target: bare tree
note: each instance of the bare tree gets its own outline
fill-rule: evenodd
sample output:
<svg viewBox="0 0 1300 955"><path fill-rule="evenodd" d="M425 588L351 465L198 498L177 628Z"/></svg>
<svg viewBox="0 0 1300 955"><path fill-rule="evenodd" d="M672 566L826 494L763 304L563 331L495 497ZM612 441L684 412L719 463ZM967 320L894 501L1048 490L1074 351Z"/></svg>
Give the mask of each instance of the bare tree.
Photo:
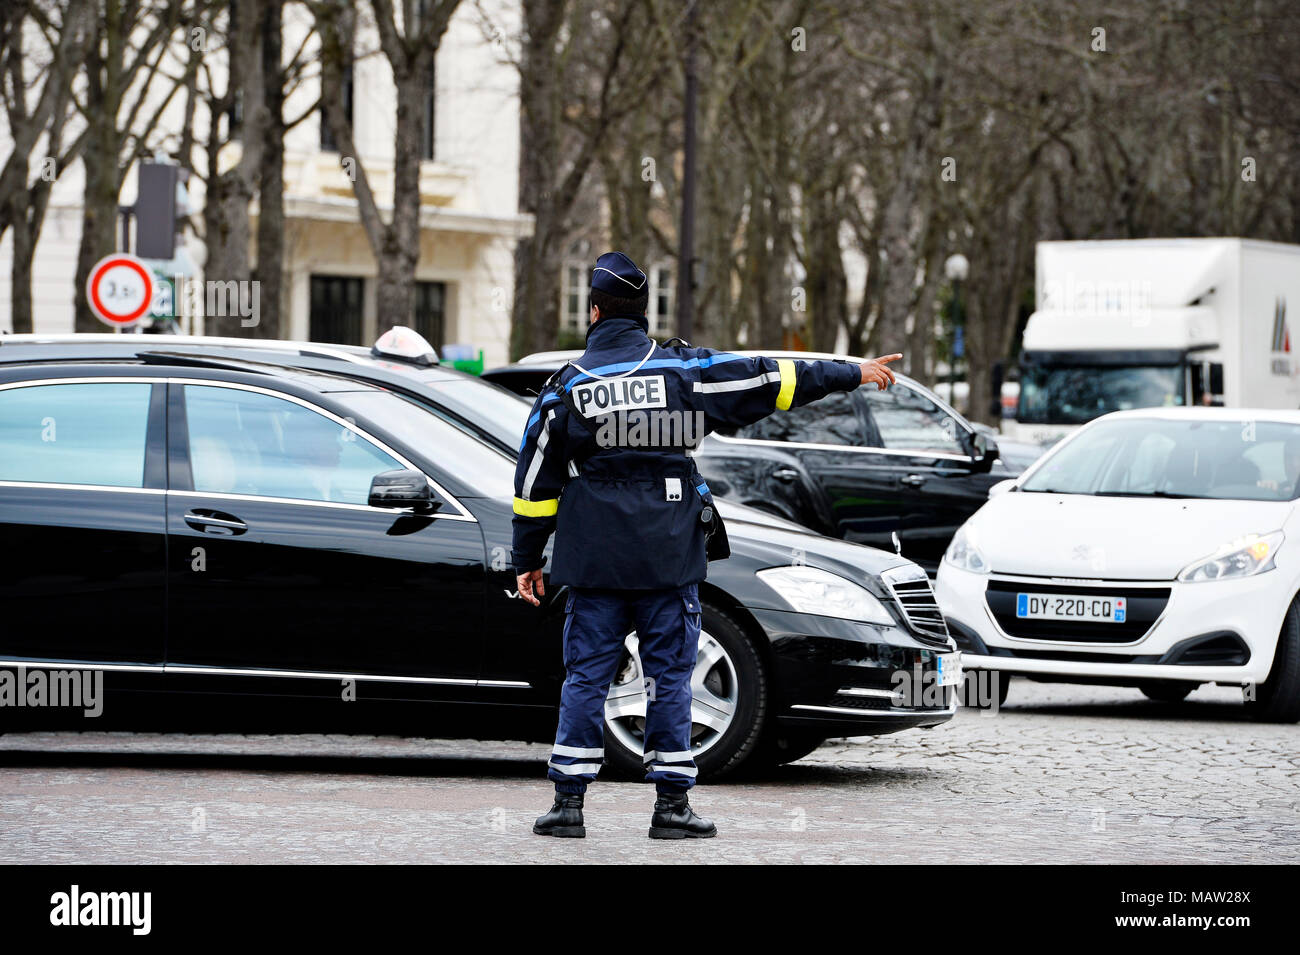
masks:
<svg viewBox="0 0 1300 955"><path fill-rule="evenodd" d="M511 355L516 357L535 350L554 347L559 327L560 276L578 199L600 152L618 147L613 141L636 111L645 106L647 93L657 84L667 66L640 57L647 28L643 5L637 0L524 0L520 59L516 63L520 77L520 210L534 215L534 232L516 244Z"/></svg>
<svg viewBox="0 0 1300 955"><path fill-rule="evenodd" d="M423 94L434 65L437 50L460 0L403 0L400 19L391 0L370 0L381 50L391 70L396 91L396 116L393 205L390 220L386 222L355 146L351 119L344 107L344 73L352 61L356 11L350 0L312 0L310 4L320 36L322 103L325 121L343 156L355 159L353 184L363 228L378 265L378 308L380 333L395 324L410 324L415 309L415 273L420 251L420 140Z"/></svg>
<svg viewBox="0 0 1300 955"><path fill-rule="evenodd" d="M85 89L73 97L86 128L82 225L75 282L76 331L96 331L102 327L93 316L86 297L86 283L95 261L115 250L119 197L128 169L152 139L164 111L182 84L162 71L162 61L180 21L183 0L168 0L153 7L138 0L99 0L93 19L94 40L88 45L82 71ZM162 95L152 95L161 88Z"/></svg>
<svg viewBox="0 0 1300 955"><path fill-rule="evenodd" d="M84 134L75 135L65 146L69 122L72 118L71 91L75 64L86 41L87 10L74 4L67 7L30 3L9 7L0 21L0 99L14 149L0 172L0 234L12 229L11 288L11 325L14 332L33 331L32 271L34 256L53 186L64 170L79 156L85 141ZM39 158L37 176L31 177L31 154L44 134L44 156ZM33 56L27 34L41 37L42 51ZM37 90L34 108L28 100L33 87Z"/></svg>
<svg viewBox="0 0 1300 955"><path fill-rule="evenodd" d="M265 11L277 0L242 0L225 8L223 16L211 25L213 40L201 49L206 106L209 119L207 140L204 144L205 166L202 176L206 194L203 210L204 241L207 255L203 275L208 282L249 282L251 238L250 204L257 193L265 134L270 122L266 100L262 52ZM240 334L243 327L239 316L206 316L206 326L222 334ZM229 145L238 142L238 161L223 169L223 155Z"/></svg>
<svg viewBox="0 0 1300 955"><path fill-rule="evenodd" d="M284 112L286 90L291 74L300 67L297 55L287 66L283 61L283 0L264 0L261 19L257 32L260 42L260 60L261 90L263 98L260 128L262 139L257 172L258 216L256 239L257 259L253 277L259 284L260 316L252 331L254 337L272 339L283 337L282 314L285 296L284 269L285 247L284 165L284 141L289 128Z"/></svg>

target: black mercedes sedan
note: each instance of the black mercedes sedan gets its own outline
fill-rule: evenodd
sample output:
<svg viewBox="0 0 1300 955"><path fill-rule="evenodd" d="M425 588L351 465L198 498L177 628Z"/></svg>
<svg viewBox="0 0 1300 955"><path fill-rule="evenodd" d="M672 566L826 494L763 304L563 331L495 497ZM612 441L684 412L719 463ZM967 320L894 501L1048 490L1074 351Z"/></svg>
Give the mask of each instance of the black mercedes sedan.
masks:
<svg viewBox="0 0 1300 955"><path fill-rule="evenodd" d="M486 393L445 403L416 376L329 346L263 347L256 356L137 336L102 345L0 340L0 667L26 672L103 671L107 700L99 726L387 733L551 741L562 675L560 627L565 594L552 592L540 611L515 598L509 560L513 459L468 413L492 404ZM727 508L733 557L713 565L701 591L704 619L694 678L693 750L704 776L796 759L830 736L871 735L942 723L953 715L960 662L922 570L897 555L815 536L767 515ZM631 633L625 657L606 704L609 763L634 773L639 767L645 690ZM0 709L0 730L70 715L29 707ZM492 390L488 385L434 366L423 375Z"/></svg>
<svg viewBox="0 0 1300 955"><path fill-rule="evenodd" d="M1042 449L1033 448L1026 458L1020 446L1004 461L997 440L972 424L919 383L897 372L897 383L884 392L866 387L851 393L834 393L817 402L782 412L735 431L711 435L697 451L697 466L715 494L771 512L821 533L880 548L896 549L933 574L957 529L986 501L991 485L1016 476ZM510 366L486 371L482 377L522 394L535 393L568 353L542 353ZM770 357L812 359L846 357L805 352L762 352Z"/></svg>

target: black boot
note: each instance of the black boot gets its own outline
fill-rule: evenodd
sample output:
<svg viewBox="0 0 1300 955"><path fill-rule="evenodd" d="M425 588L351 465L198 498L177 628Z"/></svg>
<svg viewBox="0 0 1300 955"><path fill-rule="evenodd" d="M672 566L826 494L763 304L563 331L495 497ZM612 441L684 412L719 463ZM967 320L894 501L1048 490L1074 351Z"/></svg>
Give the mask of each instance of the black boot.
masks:
<svg viewBox="0 0 1300 955"><path fill-rule="evenodd" d="M716 826L709 820L694 813L688 802L687 793L674 794L660 793L656 800L649 833L651 839L713 838L717 833Z"/></svg>
<svg viewBox="0 0 1300 955"><path fill-rule="evenodd" d="M557 793L551 810L537 819L533 827L534 834L562 837L584 838L586 833L583 816L584 795L580 794Z"/></svg>

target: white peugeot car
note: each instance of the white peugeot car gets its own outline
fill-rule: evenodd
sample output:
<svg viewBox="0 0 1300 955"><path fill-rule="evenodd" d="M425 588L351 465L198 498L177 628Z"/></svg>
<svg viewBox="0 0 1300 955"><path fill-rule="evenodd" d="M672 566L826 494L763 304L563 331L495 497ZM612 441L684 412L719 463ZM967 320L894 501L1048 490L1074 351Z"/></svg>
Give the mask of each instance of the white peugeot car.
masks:
<svg viewBox="0 0 1300 955"><path fill-rule="evenodd" d="M992 670L1044 680L1136 686L1155 700L1177 701L1204 682L1244 687L1244 697L1256 719L1281 722L1300 721L1300 412L1204 408L1170 408L1117 412L1095 420L1061 443L1017 478L993 486L989 500L959 529L945 555L937 577L937 596L968 670ZM997 681L1004 699L1007 679Z"/></svg>

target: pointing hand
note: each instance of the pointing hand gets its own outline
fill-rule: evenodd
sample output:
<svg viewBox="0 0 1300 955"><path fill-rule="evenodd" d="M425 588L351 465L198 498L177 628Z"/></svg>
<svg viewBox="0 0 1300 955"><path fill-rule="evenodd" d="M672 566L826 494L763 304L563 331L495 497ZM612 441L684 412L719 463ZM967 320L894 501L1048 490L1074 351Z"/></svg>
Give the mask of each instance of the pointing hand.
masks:
<svg viewBox="0 0 1300 955"><path fill-rule="evenodd" d="M861 371L861 384L876 383L879 390L883 390L896 381L894 373L887 367L888 363L896 361L903 357L901 353L896 353L878 358L865 361L859 366Z"/></svg>

